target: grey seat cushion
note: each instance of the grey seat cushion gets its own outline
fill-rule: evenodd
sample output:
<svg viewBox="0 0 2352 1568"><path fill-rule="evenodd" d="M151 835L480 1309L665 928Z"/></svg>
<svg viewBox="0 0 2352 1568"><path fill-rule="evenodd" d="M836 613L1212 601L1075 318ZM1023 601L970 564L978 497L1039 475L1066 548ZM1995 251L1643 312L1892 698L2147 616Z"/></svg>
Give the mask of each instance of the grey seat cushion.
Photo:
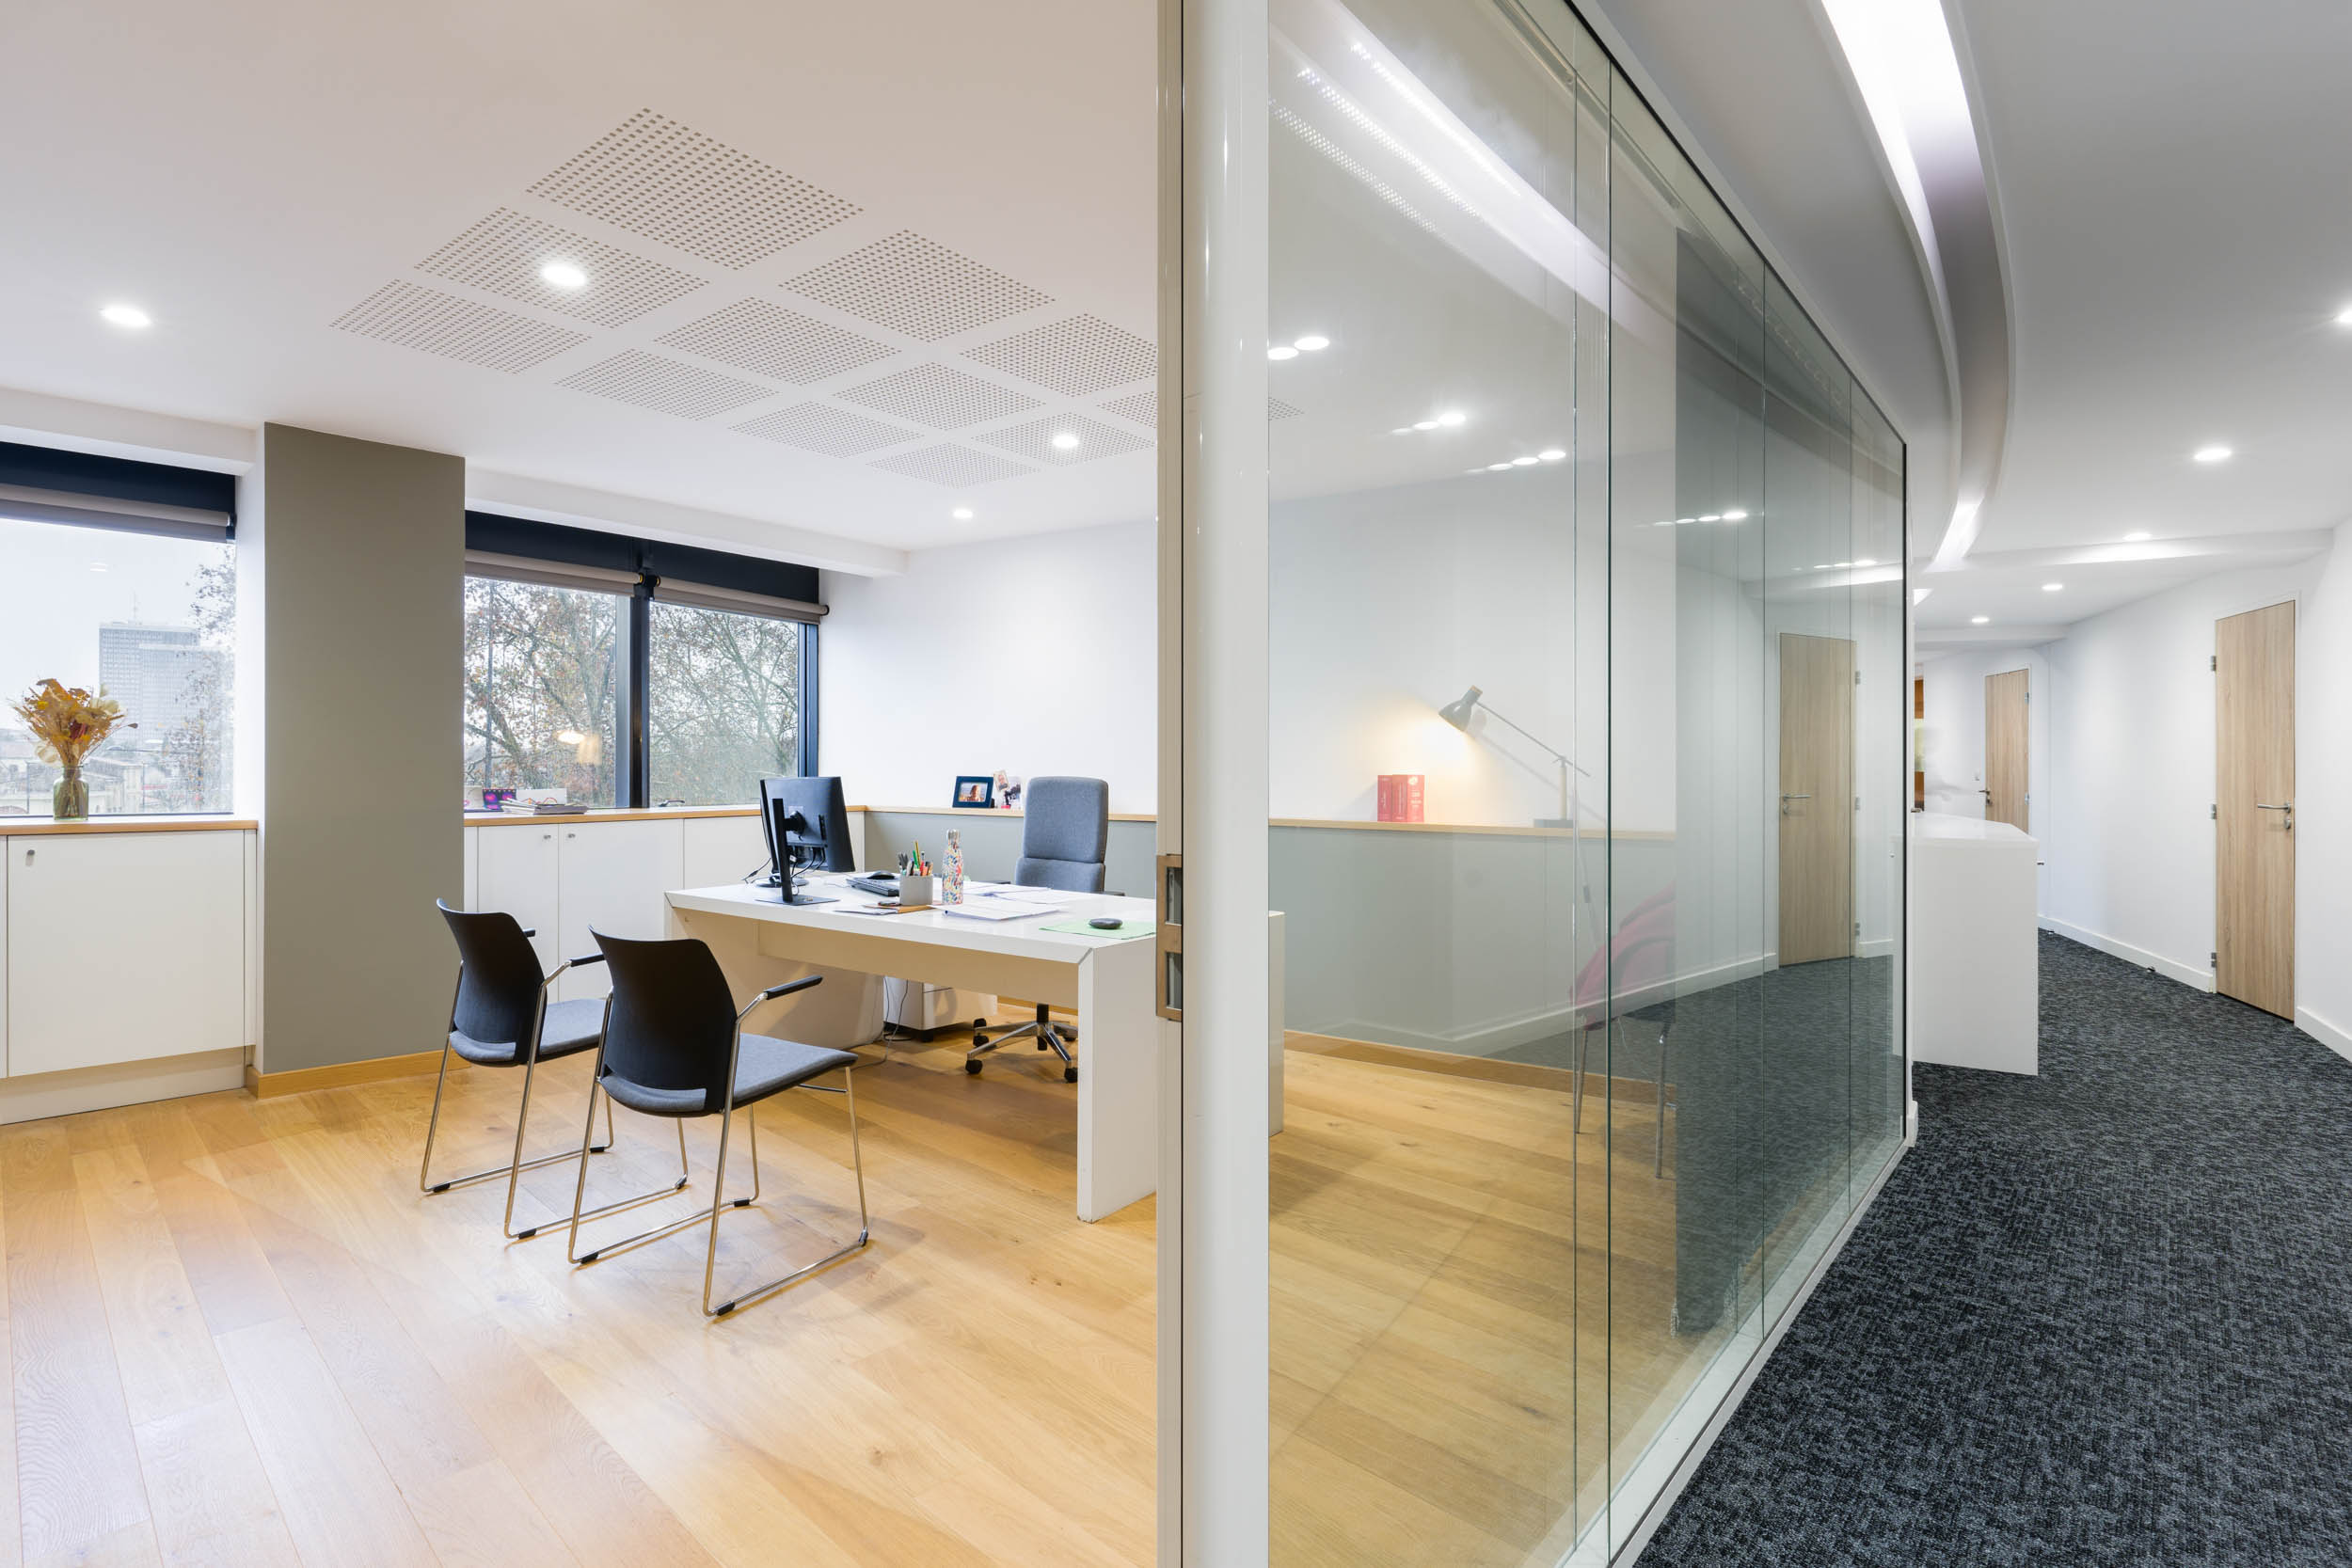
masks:
<svg viewBox="0 0 2352 1568"><path fill-rule="evenodd" d="M860 1058L850 1053L769 1037L747 1034L742 1037L737 1065L735 1104L739 1108L837 1069L854 1066ZM616 1103L646 1115L682 1117L717 1114L723 1106L707 1103L705 1089L664 1089L636 1084L607 1071L602 1084Z"/></svg>
<svg viewBox="0 0 2352 1568"><path fill-rule="evenodd" d="M550 1060L594 1049L601 1040L606 1005L601 998L551 1002L546 1009L538 1059ZM520 1065L522 1058L519 1042L485 1042L453 1030L449 1044L462 1059L476 1065L504 1068Z"/></svg>

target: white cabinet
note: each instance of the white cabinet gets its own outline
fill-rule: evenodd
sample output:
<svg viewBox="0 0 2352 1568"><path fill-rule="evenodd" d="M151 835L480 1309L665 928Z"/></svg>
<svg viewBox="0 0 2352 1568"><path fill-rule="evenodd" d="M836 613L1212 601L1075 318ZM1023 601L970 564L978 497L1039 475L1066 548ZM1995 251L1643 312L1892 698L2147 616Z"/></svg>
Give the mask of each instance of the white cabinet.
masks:
<svg viewBox="0 0 2352 1568"><path fill-rule="evenodd" d="M556 823L528 821L469 830L477 836L475 910L507 911L524 927L537 929L532 942L545 970L553 968L561 945L559 891L559 847Z"/></svg>
<svg viewBox="0 0 2352 1568"><path fill-rule="evenodd" d="M7 1070L11 1077L242 1047L246 1044L246 835L237 831L31 835L4 840L7 862Z"/></svg>
<svg viewBox="0 0 2352 1568"><path fill-rule="evenodd" d="M763 874L771 862L763 830L756 814L722 816L691 817L681 820L682 856L679 888L695 888L736 883L756 869Z"/></svg>
<svg viewBox="0 0 2352 1568"><path fill-rule="evenodd" d="M560 823L559 920L561 948L554 958L596 951L594 931L629 938L657 939L667 936L667 892L682 886L680 820ZM562 1000L608 995L611 984L602 966L566 974L557 988Z"/></svg>

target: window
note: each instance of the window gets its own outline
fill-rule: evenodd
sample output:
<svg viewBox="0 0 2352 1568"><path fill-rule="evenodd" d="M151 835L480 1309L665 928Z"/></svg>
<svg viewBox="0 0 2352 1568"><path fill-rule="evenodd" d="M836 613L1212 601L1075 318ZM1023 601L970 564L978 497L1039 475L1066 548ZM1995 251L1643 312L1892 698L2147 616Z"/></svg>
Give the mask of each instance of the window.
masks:
<svg viewBox="0 0 2352 1568"><path fill-rule="evenodd" d="M12 517L8 501L0 502L0 695L13 701L42 678L103 692L122 704L125 722L83 765L92 816L171 813L227 813L230 809L236 596L233 543ZM60 767L39 759L29 734L12 711L0 706L0 816L47 816Z"/></svg>
<svg viewBox="0 0 2352 1568"><path fill-rule="evenodd" d="M803 650L806 627L792 621L674 603L654 603L649 608L647 715L650 790L653 800L692 805L742 803L755 799L757 779L802 772Z"/></svg>
<svg viewBox="0 0 2352 1568"><path fill-rule="evenodd" d="M818 579L814 568L481 513L468 513L463 716L467 786L564 791L567 801L589 805L729 805L754 802L759 778L814 770L813 688Z"/></svg>
<svg viewBox="0 0 2352 1568"><path fill-rule="evenodd" d="M621 594L469 576L465 587L465 778L469 788L563 789L568 800L598 806L619 803L620 713L626 662L620 657L628 599Z"/></svg>

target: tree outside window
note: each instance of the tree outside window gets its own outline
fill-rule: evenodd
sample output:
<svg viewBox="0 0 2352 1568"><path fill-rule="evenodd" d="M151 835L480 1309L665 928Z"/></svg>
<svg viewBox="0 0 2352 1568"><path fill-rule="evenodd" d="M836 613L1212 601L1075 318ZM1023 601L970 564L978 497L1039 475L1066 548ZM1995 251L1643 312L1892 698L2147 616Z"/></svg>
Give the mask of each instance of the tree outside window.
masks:
<svg viewBox="0 0 2352 1568"><path fill-rule="evenodd" d="M622 629L628 601L621 595L470 577L465 583L464 731L466 781L469 787L563 788L573 802L594 805L616 804Z"/></svg>
<svg viewBox="0 0 2352 1568"><path fill-rule="evenodd" d="M806 628L798 623L657 601L650 608L648 734L651 799L695 805L745 803L755 800L759 778L801 772L802 661Z"/></svg>

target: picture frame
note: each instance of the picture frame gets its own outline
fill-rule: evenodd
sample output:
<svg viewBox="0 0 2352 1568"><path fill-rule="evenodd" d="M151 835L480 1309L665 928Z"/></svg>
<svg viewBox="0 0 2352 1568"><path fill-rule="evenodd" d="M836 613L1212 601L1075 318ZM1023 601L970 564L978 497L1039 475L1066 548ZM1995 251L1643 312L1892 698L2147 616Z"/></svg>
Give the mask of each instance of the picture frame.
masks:
<svg viewBox="0 0 2352 1568"><path fill-rule="evenodd" d="M990 810L994 806L994 779L987 775L961 775L956 778L951 804L958 809Z"/></svg>

